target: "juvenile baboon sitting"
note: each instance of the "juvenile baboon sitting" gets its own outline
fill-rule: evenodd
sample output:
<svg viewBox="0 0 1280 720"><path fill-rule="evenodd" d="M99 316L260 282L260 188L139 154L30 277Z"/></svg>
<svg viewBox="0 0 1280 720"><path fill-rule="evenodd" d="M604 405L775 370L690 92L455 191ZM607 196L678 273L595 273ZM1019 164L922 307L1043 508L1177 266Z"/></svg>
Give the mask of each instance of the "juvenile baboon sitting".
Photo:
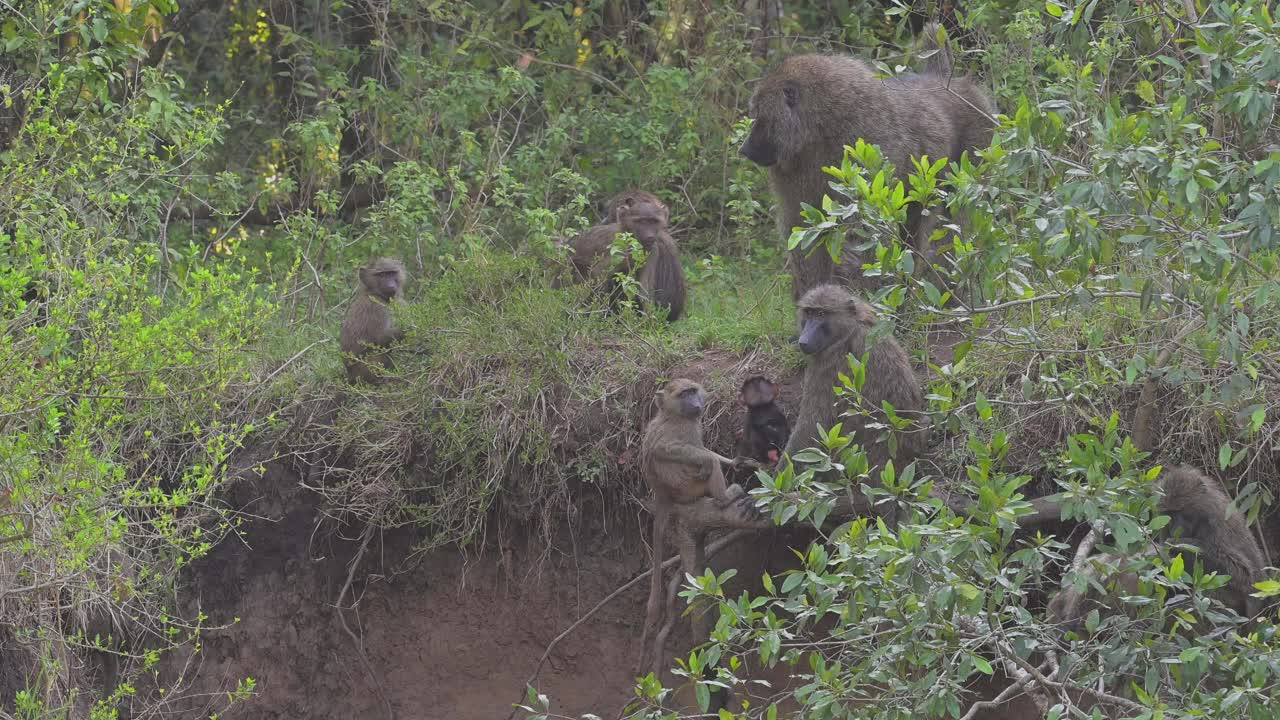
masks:
<svg viewBox="0 0 1280 720"><path fill-rule="evenodd" d="M641 444L640 467L643 478L654 494L653 516L653 569L641 643L642 659L649 653L648 641L662 613L662 564L665 559L664 543L667 527L676 506L689 505L709 496L728 514L731 506L745 494L739 485L727 483L720 464L734 462L706 448L703 439L701 419L706 400L705 392L699 384L687 379L675 379L666 384L657 394L658 411L645 429ZM702 573L701 544L705 530L682 528L681 559L685 572ZM655 651L653 659L655 672L662 659Z"/></svg>
<svg viewBox="0 0 1280 720"><path fill-rule="evenodd" d="M925 72L882 79L868 62L849 56L803 55L790 57L759 81L748 106L754 125L740 152L753 162L769 169L771 184L779 203L778 225L785 243L793 227L802 226L801 204L821 207L831 179L821 168L840 164L844 145L854 145L859 138L879 146L905 184L913 168L910 158L926 155L933 161L944 157L956 162L964 152L988 146L993 133L992 104L985 91L968 77L952 76L950 54L942 49L931 57ZM793 297L799 299L811 288L832 279L833 264L829 255L818 247L792 252ZM921 208L914 204L908 208L906 239L918 252L925 253L936 218L923 223ZM856 263L842 261L840 277L850 279L861 275ZM932 39L933 33L925 31L926 40Z"/></svg>
<svg viewBox="0 0 1280 720"><path fill-rule="evenodd" d="M359 269L360 285L341 326L340 345L349 381L355 383L360 381L377 382L378 376L369 363L380 363L384 369L392 369L392 363L387 346L402 339L404 335L403 331L392 326L391 304L400 300L406 275L403 265L398 260L382 257Z"/></svg>
<svg viewBox="0 0 1280 720"><path fill-rule="evenodd" d="M790 425L777 401L778 393L777 385L764 376L758 375L746 379L739 390L738 404L747 409L743 427L739 432L737 455L754 459L758 462L773 465L780 459L780 455L790 436Z"/></svg>
<svg viewBox="0 0 1280 720"><path fill-rule="evenodd" d="M788 456L818 444L818 425L828 428L842 420L844 429L867 453L872 481L878 480L880 471L891 457L899 470L911 462L926 446L927 428L923 423L923 394L905 352L893 337L885 335L868 351L867 338L877 319L873 308L842 287L826 284L812 288L798 303L798 345L808 357L803 380L803 393L797 419L785 451ZM850 407L837 402L834 388L841 383L838 375L849 372L848 355L861 359L867 353L865 378L859 409L868 413L841 418L841 413ZM913 423L904 430L887 430L888 422L881 406L887 400L900 417L912 419Z"/></svg>
<svg viewBox="0 0 1280 720"><path fill-rule="evenodd" d="M1206 571L1230 576L1229 582L1213 592L1213 597L1245 618L1258 615L1260 607L1258 599L1251 597L1253 586L1261 577L1266 561L1242 514L1231 510L1229 498L1216 481L1196 469L1180 466L1163 470L1157 482L1161 497L1158 504L1160 513L1169 517L1171 521L1160 531L1157 542L1185 544L1196 547L1196 553L1186 556L1186 566L1190 571L1193 557L1200 561ZM1090 610L1102 607L1087 589L1081 590L1073 586L1064 588L1054 597L1049 606L1050 616L1076 630ZM1033 525L1061 519L1061 503L1051 498L1038 498L1032 501L1036 513L1018 518L1020 525ZM1138 580L1133 575L1125 573L1111 579L1129 594L1137 593ZM1092 581L1101 581L1100 571L1091 565L1086 570Z"/></svg>
<svg viewBox="0 0 1280 720"><path fill-rule="evenodd" d="M682 317L686 294L683 272L675 242L667 232L668 211L665 205L655 199L650 201L637 197L618 204L615 210L619 222L593 227L571 241L572 250L571 261L577 278L602 280L613 307L622 299L622 292L615 275L634 273L640 288L639 300L642 307L653 306L666 309L669 322ZM644 264L637 269L630 254L615 263L608 250L619 232L627 232L634 236L646 253Z"/></svg>

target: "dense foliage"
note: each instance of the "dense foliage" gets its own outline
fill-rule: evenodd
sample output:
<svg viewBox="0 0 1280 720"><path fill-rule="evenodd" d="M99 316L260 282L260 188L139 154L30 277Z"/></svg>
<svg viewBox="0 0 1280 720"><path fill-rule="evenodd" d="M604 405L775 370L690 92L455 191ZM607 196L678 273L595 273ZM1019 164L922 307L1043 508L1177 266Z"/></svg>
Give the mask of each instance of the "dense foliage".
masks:
<svg viewBox="0 0 1280 720"><path fill-rule="evenodd" d="M196 642L202 621L173 606L179 572L237 526L218 492L246 468L234 452L247 442L282 438L306 460L334 465L312 480L337 515L373 527L416 523L430 545L478 543L496 511L546 529L568 518L580 483L615 498L635 487L634 471L615 462L634 433L632 387L650 388L674 362L704 353L757 353L786 368L791 306L764 172L737 155L750 83L780 56L807 48L860 53L891 73L917 63L908 8L890 3L352 0L314 5L285 0L70 0L5 4L0 22L0 558L0 638L28 684L0 703L14 717L58 717L97 696L70 656L129 637L122 681L94 712L159 712L167 680L139 682L163 649ZM1271 717L1280 670L1272 624L1240 625L1202 601L1216 583L1174 552L1135 562L1148 598L1196 597L1195 605L1129 599L1126 621L1092 616L1089 637L1067 640L1044 620L1043 603L1074 558L1066 541L1013 534L1020 493L1066 491L1073 517L1109 530L1102 548L1138 548L1161 523L1150 495L1153 463L1126 441L1137 386L1161 381L1162 463L1185 462L1221 476L1270 548L1278 460L1280 145L1280 33L1268 2L969 0L950 30L1003 113L994 146L943 180L926 164L900 189L874 147L853 147L833 171L830 199L790 243L869 253L883 285L873 300L896 318L898 336L928 368L930 414L943 439L930 462L899 470L886 486L911 513L897 531L860 519L829 530L804 553L804 569L766 580L759 596L723 597L723 578L698 578L698 593L719 600L722 618L711 648L682 660L690 678L718 658L720 684L735 685L755 667L787 663L800 681L732 711L771 717L782 700L814 717L963 717L975 678L1029 691L1051 716L1084 717L1099 698L1124 717ZM667 201L693 290L690 317L671 327L632 314L606 319L580 289L550 289L558 239L597 221L603 197L632 186L655 190ZM358 263L375 254L400 255L411 271L397 390L341 391L335 333ZM825 450L846 469L845 484L818 483L806 464L766 480L757 496L779 521L820 521L857 477L858 454L836 433ZM920 275L893 230L911 196L944 198L962 223L937 274ZM977 516L962 522L924 499L934 485L981 498ZM651 677L641 683L642 712L668 695ZM568 437L576 451L568 464L553 455Z"/></svg>

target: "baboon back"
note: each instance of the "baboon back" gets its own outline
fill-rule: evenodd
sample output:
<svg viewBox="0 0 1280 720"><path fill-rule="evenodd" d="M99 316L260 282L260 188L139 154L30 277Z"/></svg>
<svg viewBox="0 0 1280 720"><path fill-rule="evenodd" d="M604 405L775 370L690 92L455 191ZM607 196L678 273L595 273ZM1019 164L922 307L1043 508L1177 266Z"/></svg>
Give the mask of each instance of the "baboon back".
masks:
<svg viewBox="0 0 1280 720"><path fill-rule="evenodd" d="M644 292L644 300L668 311L667 320L673 322L682 317L686 296L686 291L682 267L673 241L667 236L657 242L637 278Z"/></svg>
<svg viewBox="0 0 1280 720"><path fill-rule="evenodd" d="M1166 530L1171 539L1198 547L1198 556L1207 572L1216 572L1232 576L1229 584L1217 591L1222 602L1245 616L1255 614L1258 600L1251 597L1256 574L1265 567L1266 561L1240 511L1229 512L1230 500L1217 482L1195 469L1184 466L1164 469L1160 483L1165 494L1160 503L1161 511L1171 518Z"/></svg>

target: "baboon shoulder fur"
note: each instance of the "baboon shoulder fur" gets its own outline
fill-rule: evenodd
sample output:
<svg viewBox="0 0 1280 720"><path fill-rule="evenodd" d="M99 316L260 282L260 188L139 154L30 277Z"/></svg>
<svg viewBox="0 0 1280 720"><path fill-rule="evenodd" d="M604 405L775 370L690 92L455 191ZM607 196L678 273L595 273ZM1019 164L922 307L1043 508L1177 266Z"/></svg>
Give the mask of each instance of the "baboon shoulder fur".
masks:
<svg viewBox="0 0 1280 720"><path fill-rule="evenodd" d="M893 455L881 429L867 427L864 419L856 417L839 418L847 406L839 405L833 388L840 384L839 373L848 373L848 354L860 359L867 350L867 336L876 323L875 309L842 287L828 284L812 288L798 303L798 312L802 317L805 308L822 310L836 329L836 339L822 351L809 356L804 373L801 405L785 452L790 455L819 443L817 425L829 428L837 421L843 421L846 434L852 429L855 439L867 452L873 479L878 477L878 471L891 456L899 470L921 453L926 446L927 430L920 421L924 403L921 387L912 370L908 355L892 336L881 337L869 351L862 394L862 407L870 412L872 418L883 422L882 400L890 402L899 416L914 418L916 427L901 431L893 430L897 447Z"/></svg>
<svg viewBox="0 0 1280 720"><path fill-rule="evenodd" d="M952 75L945 51L924 72L877 79L875 69L862 59L849 56L807 54L790 57L759 81L751 99L750 113L755 124L741 152L753 161L768 167L773 190L779 201L778 225L785 238L801 222L802 203L821 208L823 195L829 193L829 178L821 168L840 163L845 145L854 145L859 138L879 146L903 182L912 170L911 156L927 155L932 161L941 158L957 161L964 152L988 146L993 133L992 104L986 92L968 77ZM792 254L793 294L797 298L814 285L830 280L833 265L829 256L818 250L807 257L799 250ZM913 239L920 226L919 209L913 211L906 233ZM842 263L843 276L857 270Z"/></svg>
<svg viewBox="0 0 1280 720"><path fill-rule="evenodd" d="M642 301L667 310L667 319L674 322L682 317L686 298L686 289L682 266L674 240L664 232L648 251L649 255L644 265L636 275L643 292Z"/></svg>

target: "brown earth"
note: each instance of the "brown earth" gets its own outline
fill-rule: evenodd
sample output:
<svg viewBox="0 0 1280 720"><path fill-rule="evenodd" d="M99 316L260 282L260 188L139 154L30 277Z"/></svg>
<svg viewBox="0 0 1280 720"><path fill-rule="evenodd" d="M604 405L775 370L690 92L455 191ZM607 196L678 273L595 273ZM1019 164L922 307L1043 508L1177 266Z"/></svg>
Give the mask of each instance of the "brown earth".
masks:
<svg viewBox="0 0 1280 720"><path fill-rule="evenodd" d="M535 552L533 543L492 543L501 547L475 555L442 550L411 561L406 556L414 537L403 531L375 538L355 574L357 607L344 617L362 643L373 674L381 679L381 690L372 683L352 637L345 632L334 605L360 543L330 526L287 468L270 464L264 479L245 483L237 492L246 509L263 518L243 529L244 543L226 542L193 568L189 603L226 628L206 632L201 653L170 662L170 676L180 664L194 663L184 695L214 697L247 676L257 681L257 697L232 707L225 718L388 718L387 703L396 718L492 719L508 717L549 643L611 592L647 569L647 549L635 527L597 528L595 538L563 532L549 548ZM634 665L647 584L642 582L602 609L558 644L539 674L536 687L551 698L553 712L571 716L591 712L613 718L634 696ZM734 565L743 577L759 578L767 556L776 564L790 555L783 540L760 536L769 552L749 544L727 550L716 559L717 570ZM207 710L199 702L186 702L178 715L191 718ZM688 651L689 641L675 633L668 652Z"/></svg>
<svg viewBox="0 0 1280 720"><path fill-rule="evenodd" d="M590 539L565 532L545 552L530 552L535 544L513 543L476 555L441 550L411 561L404 556L413 543L411 533L388 533L370 543L352 591L358 605L344 614L348 625L363 647L369 670L334 608L360 543L327 525L318 506L287 469L275 463L261 480L243 483L236 494L260 519L243 530L244 543L227 541L193 568L187 611L202 610L219 629L206 631L200 652L168 660L163 680L174 682L181 667L189 680L179 683L184 699L167 707L172 717L207 717L228 690L246 677L256 680L256 697L233 705L221 718L396 718L400 720L490 720L509 717L547 646L602 599L646 568L647 550L635 528L609 528ZM534 684L551 699L552 713L574 717L587 712L615 718L634 696L634 665L647 584L641 582L595 614L555 647ZM803 530L761 534L725 550L712 561L717 571L736 566L741 580L786 567L793 546L811 539ZM771 682L776 692L787 684L785 670L754 674ZM691 640L677 630L667 652L687 652ZM692 695L686 691L675 702L692 712ZM1022 717L1015 713L986 716L987 720ZM668 687L679 679L665 676Z"/></svg>

